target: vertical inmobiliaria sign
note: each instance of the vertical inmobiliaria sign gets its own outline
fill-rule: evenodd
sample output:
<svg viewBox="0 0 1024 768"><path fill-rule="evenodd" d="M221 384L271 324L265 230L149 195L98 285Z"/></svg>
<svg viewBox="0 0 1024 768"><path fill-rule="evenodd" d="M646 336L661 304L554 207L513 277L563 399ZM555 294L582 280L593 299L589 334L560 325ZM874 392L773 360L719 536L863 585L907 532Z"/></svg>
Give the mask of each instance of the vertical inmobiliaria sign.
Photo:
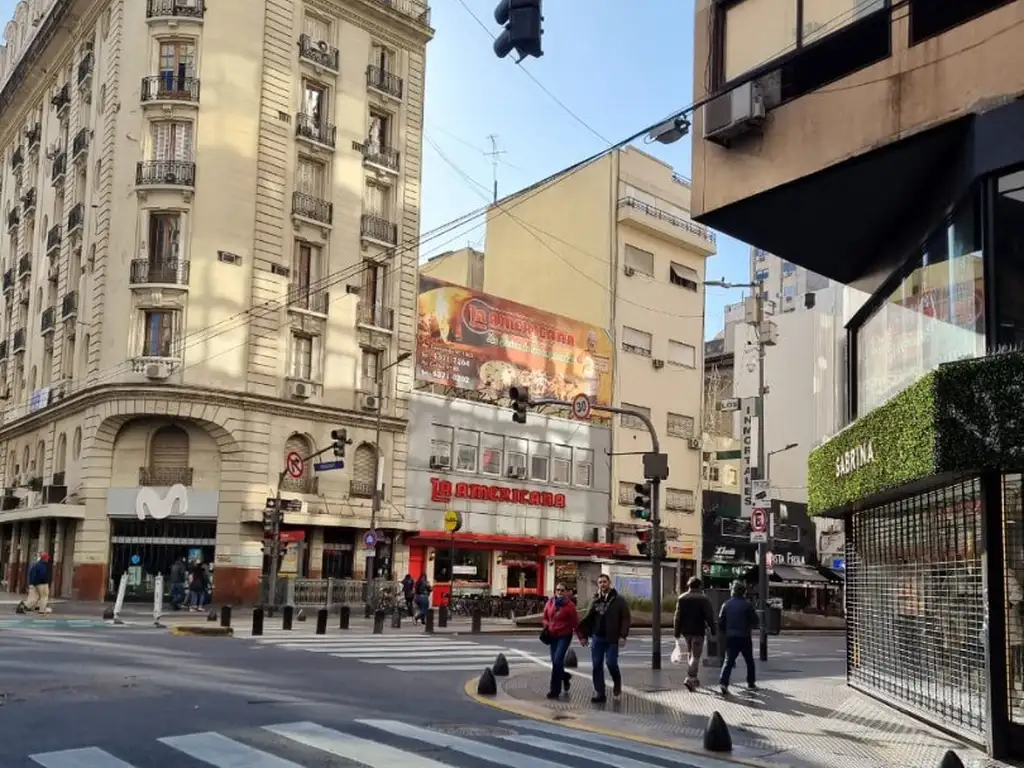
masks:
<svg viewBox="0 0 1024 768"><path fill-rule="evenodd" d="M606 330L561 316L421 275L419 281L417 343L417 379L456 388L478 391L489 397L504 397L512 385L527 386L532 397L551 397L567 401L580 394L586 394L594 404L608 405L612 404L612 342Z"/></svg>
<svg viewBox="0 0 1024 768"><path fill-rule="evenodd" d="M749 397L741 399L741 426L740 430L741 438L742 510L741 516L748 519L752 516L753 502L753 470L757 465L757 459L756 455L758 435L758 429L757 398Z"/></svg>

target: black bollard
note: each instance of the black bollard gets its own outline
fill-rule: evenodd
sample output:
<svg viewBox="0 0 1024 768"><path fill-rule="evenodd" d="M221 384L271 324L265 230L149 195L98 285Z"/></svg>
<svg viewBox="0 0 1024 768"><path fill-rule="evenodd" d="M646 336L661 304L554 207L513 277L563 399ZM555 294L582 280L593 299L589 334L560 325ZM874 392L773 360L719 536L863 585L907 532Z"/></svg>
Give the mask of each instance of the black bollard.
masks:
<svg viewBox="0 0 1024 768"><path fill-rule="evenodd" d="M221 607L220 616L220 626L226 628L231 627L232 609L230 605L226 605Z"/></svg>
<svg viewBox="0 0 1024 768"><path fill-rule="evenodd" d="M424 619L424 630L426 634L434 634L434 612L432 608L427 610Z"/></svg>
<svg viewBox="0 0 1024 768"><path fill-rule="evenodd" d="M351 612L351 607L344 605L340 608L339 629L344 630L349 629Z"/></svg>
<svg viewBox="0 0 1024 768"><path fill-rule="evenodd" d="M294 611L293 606L285 606L282 611L282 629L286 631L292 630Z"/></svg>
<svg viewBox="0 0 1024 768"><path fill-rule="evenodd" d="M264 612L262 608L258 607L253 610L252 617L252 636L263 636L264 616Z"/></svg>
<svg viewBox="0 0 1024 768"><path fill-rule="evenodd" d="M401 624L402 616L400 610L396 609L392 615L391 626L394 629L401 629Z"/></svg>
<svg viewBox="0 0 1024 768"><path fill-rule="evenodd" d="M327 630L328 614L328 610L325 608L318 610L315 634L320 635L325 635Z"/></svg>
<svg viewBox="0 0 1024 768"><path fill-rule="evenodd" d="M508 676L510 673L509 665L507 659L503 653L499 653L491 667L492 673L496 676Z"/></svg>
<svg viewBox="0 0 1024 768"><path fill-rule="evenodd" d="M379 610L374 613L372 634L383 634L384 630L384 621L386 613L382 610Z"/></svg>
<svg viewBox="0 0 1024 768"><path fill-rule="evenodd" d="M478 695L489 696L493 696L497 694L497 682L495 676L490 668L486 668L482 673L478 681L477 691Z"/></svg>
<svg viewBox="0 0 1024 768"><path fill-rule="evenodd" d="M473 611L471 623L471 633L476 634L481 633L482 619L482 613L479 609Z"/></svg>
<svg viewBox="0 0 1024 768"><path fill-rule="evenodd" d="M732 750L732 739L727 725L719 712L716 711L712 713L706 726L703 739L704 748L709 751L716 752L727 752Z"/></svg>
<svg viewBox="0 0 1024 768"><path fill-rule="evenodd" d="M443 628L447 627L448 619L448 605L442 604L438 609L438 627Z"/></svg>
<svg viewBox="0 0 1024 768"><path fill-rule="evenodd" d="M373 613L372 607L369 603L364 606L364 618L369 619L372 617Z"/></svg>

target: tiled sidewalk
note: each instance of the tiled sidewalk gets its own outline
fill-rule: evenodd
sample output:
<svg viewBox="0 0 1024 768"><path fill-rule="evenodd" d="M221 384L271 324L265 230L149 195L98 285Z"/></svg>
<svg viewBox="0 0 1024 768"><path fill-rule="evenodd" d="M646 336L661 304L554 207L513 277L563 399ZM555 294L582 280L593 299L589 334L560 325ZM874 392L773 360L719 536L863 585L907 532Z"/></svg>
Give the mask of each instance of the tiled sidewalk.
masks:
<svg viewBox="0 0 1024 768"><path fill-rule="evenodd" d="M719 711L729 726L734 744L733 758L755 765L790 766L797 768L887 768L897 766L920 768L937 767L946 750L954 749L966 765L975 768L995 768L1006 764L987 759L980 753L846 687L841 661L802 666L792 660L769 662L759 670L759 692L746 693L741 662L730 697L723 697L714 686L690 693L682 685L686 672L672 665L660 672L629 670L623 695L605 705L591 705L592 688L586 675L577 675L570 699L546 700L549 672L541 667L500 679L498 697L473 697L517 715L557 721L561 724L623 735L700 752L704 728L712 712ZM714 669L704 669L701 676L707 686L715 681ZM476 692L475 679L467 685L467 692Z"/></svg>

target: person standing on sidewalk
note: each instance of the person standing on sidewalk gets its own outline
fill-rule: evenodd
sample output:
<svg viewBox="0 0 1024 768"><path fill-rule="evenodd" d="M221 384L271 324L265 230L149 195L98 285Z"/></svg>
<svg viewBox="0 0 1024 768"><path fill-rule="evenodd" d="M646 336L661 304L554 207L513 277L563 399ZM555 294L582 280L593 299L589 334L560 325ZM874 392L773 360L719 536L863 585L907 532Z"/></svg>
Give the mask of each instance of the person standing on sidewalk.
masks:
<svg viewBox="0 0 1024 768"><path fill-rule="evenodd" d="M613 696L621 695L622 682L618 659L619 649L625 646L631 624L631 615L627 601L612 588L610 577L606 574L600 574L598 581L599 591L591 603L588 612L579 624L578 631L581 644L585 647L589 645L591 650L593 683L595 691L592 703L603 703L607 700L604 669L606 663L613 683Z"/></svg>
<svg viewBox="0 0 1024 768"><path fill-rule="evenodd" d="M728 695L731 675L738 657L742 655L746 666L747 676L747 689L756 690L756 673L753 652L752 633L759 627L757 614L753 606L746 598L746 585L738 581L733 583L731 590L732 595L722 606L719 618L719 630L725 638L725 657L719 681L722 694Z"/></svg>
<svg viewBox="0 0 1024 768"><path fill-rule="evenodd" d="M555 699L559 697L563 688L566 693L570 691L571 676L565 669L564 663L566 654L570 646L572 638L579 624L579 619L575 604L569 598L565 585L561 583L556 585L554 597L546 603L542 616L543 629L541 633L541 640L549 646L552 668L548 699Z"/></svg>
<svg viewBox="0 0 1024 768"><path fill-rule="evenodd" d="M39 555L38 560L31 566L28 572L28 597L18 605L16 612L22 614L36 609L41 614L51 613L48 604L52 571L48 553L44 552Z"/></svg>
<svg viewBox="0 0 1024 768"><path fill-rule="evenodd" d="M699 667L703 652L706 633L715 636L715 623L714 611L711 602L704 592L702 581L696 577L691 577L687 583L688 591L679 596L674 617L674 635L677 642L682 638L686 645L688 667L686 680L684 684L691 692L699 687Z"/></svg>
<svg viewBox="0 0 1024 768"><path fill-rule="evenodd" d="M170 592L170 598L172 609L176 611L180 610L186 601L186 584L188 576L188 569L185 556L183 555L171 565L169 577L171 589Z"/></svg>
<svg viewBox="0 0 1024 768"><path fill-rule="evenodd" d="M190 570L190 583L189 587L190 591L189 610L195 612L202 610L209 584L209 574L205 566L200 558L196 558Z"/></svg>

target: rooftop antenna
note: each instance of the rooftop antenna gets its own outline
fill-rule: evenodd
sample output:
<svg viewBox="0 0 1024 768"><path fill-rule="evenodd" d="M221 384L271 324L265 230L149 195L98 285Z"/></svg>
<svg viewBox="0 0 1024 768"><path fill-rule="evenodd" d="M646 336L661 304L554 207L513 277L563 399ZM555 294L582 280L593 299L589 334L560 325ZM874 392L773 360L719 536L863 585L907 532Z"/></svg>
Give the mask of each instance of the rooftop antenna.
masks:
<svg viewBox="0 0 1024 768"><path fill-rule="evenodd" d="M498 198L498 164L501 155L506 154L506 151L498 149L498 136L494 134L487 135L492 151L483 153L491 158L492 171L493 197L493 203L497 204Z"/></svg>

